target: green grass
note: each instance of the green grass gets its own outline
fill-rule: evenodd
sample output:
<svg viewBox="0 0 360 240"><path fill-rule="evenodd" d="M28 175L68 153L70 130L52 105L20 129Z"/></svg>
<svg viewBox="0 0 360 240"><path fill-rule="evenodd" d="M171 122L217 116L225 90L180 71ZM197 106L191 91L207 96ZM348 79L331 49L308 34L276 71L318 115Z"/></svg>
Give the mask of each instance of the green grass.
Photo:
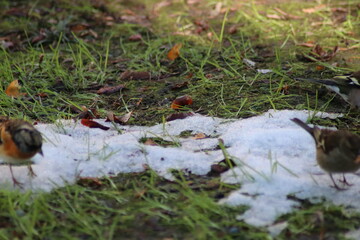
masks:
<svg viewBox="0 0 360 240"><path fill-rule="evenodd" d="M302 2L264 1L260 4L255 1L217 1L207 0L192 5L182 1L174 1L169 6L155 7L159 1L102 1L57 1L56 5L42 0L31 3L2 0L0 4L0 69L0 88L4 90L11 81L18 79L22 86L23 97L13 99L0 91L0 115L46 122L71 118L77 115L83 106L95 108L104 119L108 110L120 115L134 111L128 124L149 125L163 122L164 117L177 111L170 108L171 101L182 95L190 95L194 102L188 109L203 114L226 118L243 118L258 115L270 109L306 109L318 111L342 112L344 116L335 120L313 120L316 124L333 125L359 133L360 118L357 112L352 112L344 101L321 86L295 81L294 76L327 77L357 69L359 62L358 53L360 16L356 0L323 2L324 8L313 13L306 13L301 10L313 8L321 4L306 1ZM253 227L235 219L246 207L233 208L219 205L215 202L237 186L224 185L215 177L191 176L189 180L179 173L177 182L169 182L149 171L135 174L122 174L114 178L100 179L101 184L97 185L92 181L54 190L50 193L37 193L1 192L0 239L72 239L143 239L147 237L183 239L270 239L265 230ZM336 207L325 203L314 205L303 203L301 209L278 219L289 221L289 225L277 239L297 239L304 236L317 237L319 233L338 238L342 233L357 226L359 214L349 214L341 207ZM318 43L327 50L336 46L353 49L338 52L329 62L307 62L301 60L303 54L308 54L311 49L298 45L307 42ZM142 71L151 74L151 79L120 79L124 71ZM105 85L114 86L125 83L125 89L109 95L100 95L95 92ZM173 62L166 58L168 51L177 43L183 43L180 56ZM283 16L278 9L290 15L290 19L278 20L266 16L271 15ZM178 144L175 138L169 143L161 139L155 139L160 144ZM343 21L336 20L345 9L349 13ZM128 38L135 34L141 34L141 41L133 41ZM273 73L259 74L256 69L271 69ZM313 220L320 212L325 220L319 223ZM256 62L256 67L245 64L246 59ZM72 32L80 24L85 26L83 30ZM229 33L230 27L237 27L237 32ZM35 40L43 34L43 39Z"/></svg>

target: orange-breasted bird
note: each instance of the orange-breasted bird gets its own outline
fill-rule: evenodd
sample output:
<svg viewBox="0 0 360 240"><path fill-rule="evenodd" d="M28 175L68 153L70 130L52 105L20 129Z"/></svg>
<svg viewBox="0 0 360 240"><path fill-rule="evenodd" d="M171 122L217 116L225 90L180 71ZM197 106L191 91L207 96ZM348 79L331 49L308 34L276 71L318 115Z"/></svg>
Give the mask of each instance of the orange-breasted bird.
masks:
<svg viewBox="0 0 360 240"><path fill-rule="evenodd" d="M343 190L335 182L332 175L334 173L343 173L343 183L349 185L345 178L345 173L356 172L360 167L360 136L345 130L339 130L321 129L316 126L311 127L299 119L295 118L291 120L307 131L315 140L316 150L316 159L319 166L328 173L336 189Z"/></svg>
<svg viewBox="0 0 360 240"><path fill-rule="evenodd" d="M14 185L21 185L21 183L16 180L13 174L12 165L16 165L27 164L28 166L30 176L36 176L31 167L31 158L38 153L43 155L42 150L42 136L40 132L30 123L24 120L16 119L11 119L4 116L0 116L0 157L4 162L9 163L10 170L12 178Z"/></svg>

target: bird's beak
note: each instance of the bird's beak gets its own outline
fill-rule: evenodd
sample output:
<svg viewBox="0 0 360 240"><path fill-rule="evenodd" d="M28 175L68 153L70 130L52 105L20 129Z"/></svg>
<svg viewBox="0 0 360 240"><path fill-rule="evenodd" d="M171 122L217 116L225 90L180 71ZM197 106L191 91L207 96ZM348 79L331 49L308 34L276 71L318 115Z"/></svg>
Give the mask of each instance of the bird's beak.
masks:
<svg viewBox="0 0 360 240"><path fill-rule="evenodd" d="M37 152L42 156L44 156L42 149L39 150L41 151Z"/></svg>

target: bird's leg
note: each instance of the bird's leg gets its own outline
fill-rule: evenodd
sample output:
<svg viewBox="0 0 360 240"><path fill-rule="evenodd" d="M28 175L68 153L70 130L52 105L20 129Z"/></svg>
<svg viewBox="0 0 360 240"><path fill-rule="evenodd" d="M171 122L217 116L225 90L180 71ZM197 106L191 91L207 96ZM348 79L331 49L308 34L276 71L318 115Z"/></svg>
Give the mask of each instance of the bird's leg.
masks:
<svg viewBox="0 0 360 240"><path fill-rule="evenodd" d="M334 185L330 187L333 187L337 189L338 190L348 190L345 188L340 188L335 182L331 173L329 173L329 175Z"/></svg>
<svg viewBox="0 0 360 240"><path fill-rule="evenodd" d="M37 176L33 170L30 164L28 166L27 164L28 170L28 175L32 178Z"/></svg>
<svg viewBox="0 0 360 240"><path fill-rule="evenodd" d="M13 174L12 167L11 163L10 165L9 165L12 178L13 182L14 187L15 186L20 186L18 187L22 188L22 183L16 180Z"/></svg>
<svg viewBox="0 0 360 240"><path fill-rule="evenodd" d="M352 186L354 184L351 184L346 180L345 175L343 172L343 179L340 179L339 181L348 186Z"/></svg>

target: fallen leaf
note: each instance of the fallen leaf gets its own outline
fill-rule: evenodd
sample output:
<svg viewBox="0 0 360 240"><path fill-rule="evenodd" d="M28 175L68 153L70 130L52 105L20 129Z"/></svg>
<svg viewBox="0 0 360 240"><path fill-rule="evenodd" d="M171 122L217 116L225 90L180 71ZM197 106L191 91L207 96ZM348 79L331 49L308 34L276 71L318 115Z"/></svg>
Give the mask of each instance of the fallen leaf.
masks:
<svg viewBox="0 0 360 240"><path fill-rule="evenodd" d="M83 31L89 28L90 26L89 24L79 23L80 24L75 24L71 26L70 25L70 30L73 32L77 33L78 32Z"/></svg>
<svg viewBox="0 0 360 240"><path fill-rule="evenodd" d="M81 124L90 128L99 128L103 130L109 130L110 128L103 125L92 120L88 119L81 119Z"/></svg>
<svg viewBox="0 0 360 240"><path fill-rule="evenodd" d="M225 159L216 164L211 165L211 169L209 173L206 175L211 176L218 176L222 173L236 166L236 163L232 160L231 159L225 160Z"/></svg>
<svg viewBox="0 0 360 240"><path fill-rule="evenodd" d="M322 71L326 68L325 67L321 65L317 65L316 68L317 71Z"/></svg>
<svg viewBox="0 0 360 240"><path fill-rule="evenodd" d="M130 118L132 114L132 111L120 117L116 116L113 112L109 111L107 114L107 118L106 118L105 122L110 122L108 121L114 122L119 124L123 124L127 122Z"/></svg>
<svg viewBox="0 0 360 240"><path fill-rule="evenodd" d="M35 36L31 39L31 43L35 44L38 43L46 38L46 35L42 33L38 34L40 35Z"/></svg>
<svg viewBox="0 0 360 240"><path fill-rule="evenodd" d="M154 146L158 146L160 145L156 143L153 139L149 138L144 142L144 145Z"/></svg>
<svg viewBox="0 0 360 240"><path fill-rule="evenodd" d="M190 96L186 95L184 96L182 96L177 98L172 102L171 107L173 109L178 109L182 107L182 106L191 105L193 102L192 98Z"/></svg>
<svg viewBox="0 0 360 240"><path fill-rule="evenodd" d="M304 42L306 43L302 43L296 44L299 46L307 47L312 48L316 45L314 42Z"/></svg>
<svg viewBox="0 0 360 240"><path fill-rule="evenodd" d="M216 176L220 176L220 174L230 169L226 166L217 164L213 164L212 166L211 164L211 169L209 173L206 175L214 177Z"/></svg>
<svg viewBox="0 0 360 240"><path fill-rule="evenodd" d="M312 13L322 10L326 8L326 5L324 4L322 4L315 7L311 8L302 9L303 12L308 13Z"/></svg>
<svg viewBox="0 0 360 240"><path fill-rule="evenodd" d="M145 193L148 191L144 189L142 190L139 191L138 189L135 193L134 196L136 198L142 198L145 194Z"/></svg>
<svg viewBox="0 0 360 240"><path fill-rule="evenodd" d="M166 1L162 1L154 4L153 7L152 11L154 15L158 15L160 10L165 7L169 6L174 3L173 2L172 0L164 0Z"/></svg>
<svg viewBox="0 0 360 240"><path fill-rule="evenodd" d="M190 73L186 75L185 78L187 79L191 79L192 78L194 74L192 73Z"/></svg>
<svg viewBox="0 0 360 240"><path fill-rule="evenodd" d="M120 117L119 116L119 120L123 123L124 123L128 122L132 114L132 111L128 113Z"/></svg>
<svg viewBox="0 0 360 240"><path fill-rule="evenodd" d="M289 89L290 89L289 85L286 84L280 88L277 89L277 92L281 92L285 95L288 95L289 93Z"/></svg>
<svg viewBox="0 0 360 240"><path fill-rule="evenodd" d="M190 83L187 81L183 81L185 82L176 83L172 84L170 88L172 89L170 90L174 90L182 88L188 85Z"/></svg>
<svg viewBox="0 0 360 240"><path fill-rule="evenodd" d="M18 80L13 80L8 86L5 91L6 95L7 95L11 97L16 97L14 98L21 96L22 94L20 92L20 86Z"/></svg>
<svg viewBox="0 0 360 240"><path fill-rule="evenodd" d="M151 26L151 23L148 16L140 15L123 15L121 16L121 20L123 20L125 22L136 24L147 28Z"/></svg>
<svg viewBox="0 0 360 240"><path fill-rule="evenodd" d="M8 10L3 14L8 15L19 17L26 17L28 14L29 9L23 8L12 8Z"/></svg>
<svg viewBox="0 0 360 240"><path fill-rule="evenodd" d="M325 51L319 44L315 44L317 45L307 54L303 54L303 58L308 61L317 61L315 60L322 61L329 61L333 59L338 51L338 46L336 46L331 50Z"/></svg>
<svg viewBox="0 0 360 240"><path fill-rule="evenodd" d="M194 137L191 138L196 139L203 139L207 137L204 133L197 133L197 135L196 133Z"/></svg>
<svg viewBox="0 0 360 240"><path fill-rule="evenodd" d="M80 112L78 108L74 106L70 106L72 107L74 111L79 112L79 114L72 119L90 119L99 118L99 114L97 112L96 108L92 108L88 109L86 106L82 106L82 111Z"/></svg>
<svg viewBox="0 0 360 240"><path fill-rule="evenodd" d="M138 41L142 40L142 38L141 34L135 34L133 35L132 35L128 38L130 42L131 41Z"/></svg>
<svg viewBox="0 0 360 240"><path fill-rule="evenodd" d="M237 25L233 25L228 29L228 33L231 34L235 34L237 32L238 26Z"/></svg>
<svg viewBox="0 0 360 240"><path fill-rule="evenodd" d="M47 95L49 94L45 93L42 92L37 94L34 96L42 97L40 98L45 98L49 96Z"/></svg>
<svg viewBox="0 0 360 240"><path fill-rule="evenodd" d="M207 31L209 29L209 25L208 22L202 19L201 20L197 20L193 23L197 26L198 26L196 30L195 29L195 33L199 34L204 31Z"/></svg>
<svg viewBox="0 0 360 240"><path fill-rule="evenodd" d="M98 92L95 93L100 94L107 94L105 95L111 94L117 92L118 92L126 86L123 84L122 84L115 86L111 86L103 87L96 91Z"/></svg>
<svg viewBox="0 0 360 240"><path fill-rule="evenodd" d="M144 98L141 98L137 101L136 106L139 106L141 103L143 99Z"/></svg>
<svg viewBox="0 0 360 240"><path fill-rule="evenodd" d="M280 16L276 14L266 14L266 17L270 19L274 19L279 20L283 19L282 16Z"/></svg>
<svg viewBox="0 0 360 240"><path fill-rule="evenodd" d="M127 70L120 75L120 79L123 80L144 80L151 79L151 74L148 72L139 72Z"/></svg>
<svg viewBox="0 0 360 240"><path fill-rule="evenodd" d="M99 178L91 177L80 177L77 182L78 185L86 187L99 187L103 185L103 184Z"/></svg>
<svg viewBox="0 0 360 240"><path fill-rule="evenodd" d="M167 122L172 121L178 119L184 119L190 116L192 116L195 114L191 112L181 112L179 113L175 113L171 114L166 117L166 121L169 121Z"/></svg>
<svg viewBox="0 0 360 240"><path fill-rule="evenodd" d="M41 63L42 63L44 58L44 54L40 54L39 59L39 65L41 65Z"/></svg>
<svg viewBox="0 0 360 240"><path fill-rule="evenodd" d="M182 48L182 43L177 43L177 45L176 43L168 53L167 56L168 59L172 61L179 57L180 53L180 49Z"/></svg>
<svg viewBox="0 0 360 240"><path fill-rule="evenodd" d="M279 8L274 8L276 11L282 15L283 19L288 20L292 19L294 20L301 19L301 17L290 14L285 12Z"/></svg>

